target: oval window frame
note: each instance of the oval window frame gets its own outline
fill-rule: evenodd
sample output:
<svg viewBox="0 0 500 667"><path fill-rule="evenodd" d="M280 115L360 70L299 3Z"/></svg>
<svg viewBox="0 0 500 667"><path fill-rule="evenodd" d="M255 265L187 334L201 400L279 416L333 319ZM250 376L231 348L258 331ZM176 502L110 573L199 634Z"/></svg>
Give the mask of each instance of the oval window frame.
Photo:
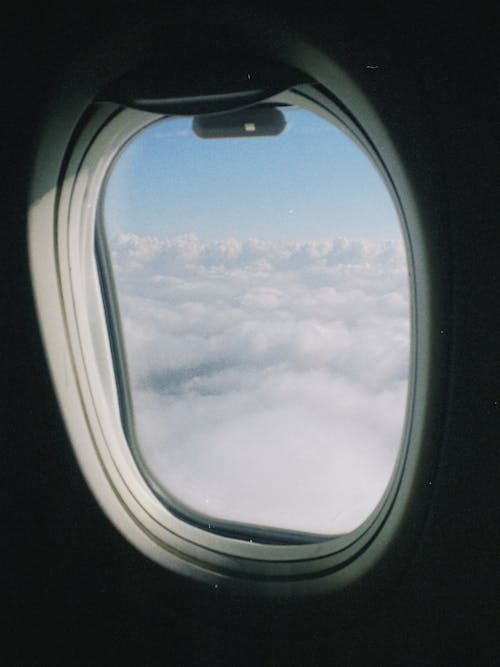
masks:
<svg viewBox="0 0 500 667"><path fill-rule="evenodd" d="M222 580L238 589L296 595L348 587L378 564L396 534L421 473L419 465L425 442L425 391L430 383L430 363L422 363L430 344L429 313L430 291L425 268L427 258L418 209L403 167L385 134L384 156L377 147L383 143L378 135L376 141L326 88L308 83L286 94L290 100L300 98L301 106L337 118L343 127L371 155L396 201L405 237L410 278L412 321L410 375L403 445L390 483L382 500L366 521L352 533L312 544L278 545L239 540L194 527L172 515L154 497L136 468L122 431L108 339L108 330L95 262L93 229L104 178L113 159L131 137L159 116L142 111L127 110L112 104L101 104L90 109L78 128L57 185L30 209L30 255L35 293L52 373L75 452L91 488L109 517L133 544L152 559L173 570L218 585ZM57 315L51 322L47 304L47 294ZM65 396L65 380L71 375L71 389ZM44 244L48 254L41 259L39 249ZM55 351L62 345L65 354ZM420 264L417 278L415 264Z"/></svg>

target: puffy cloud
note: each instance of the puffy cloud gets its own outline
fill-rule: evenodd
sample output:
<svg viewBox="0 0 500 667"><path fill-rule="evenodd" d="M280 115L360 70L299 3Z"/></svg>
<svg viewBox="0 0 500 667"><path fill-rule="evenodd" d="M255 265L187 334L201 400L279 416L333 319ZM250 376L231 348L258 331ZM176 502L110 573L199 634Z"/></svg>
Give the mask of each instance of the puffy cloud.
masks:
<svg viewBox="0 0 500 667"><path fill-rule="evenodd" d="M111 248L125 336L137 429L142 456L157 480L170 494L209 518L325 534L347 532L360 524L377 504L390 478L399 447L405 413L409 352L408 275L403 242L336 239L329 241L270 242L257 239L204 242L192 234L165 240L128 234L113 240Z"/></svg>

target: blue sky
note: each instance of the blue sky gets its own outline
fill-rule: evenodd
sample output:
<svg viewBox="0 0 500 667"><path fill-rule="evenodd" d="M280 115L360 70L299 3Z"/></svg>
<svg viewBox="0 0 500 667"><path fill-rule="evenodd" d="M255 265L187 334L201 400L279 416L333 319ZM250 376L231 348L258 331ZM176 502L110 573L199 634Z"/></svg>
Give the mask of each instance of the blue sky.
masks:
<svg viewBox="0 0 500 667"><path fill-rule="evenodd" d="M209 140L198 139L191 131L191 118L165 119L151 126L131 142L113 166L105 198L105 220L110 238L124 232L168 238L193 233L203 240L257 238L282 241L311 239L324 240L340 236L352 238L396 238L400 236L399 224L393 204L379 174L364 153L341 131L323 119L308 111L295 109L286 112L287 127L279 137Z"/></svg>

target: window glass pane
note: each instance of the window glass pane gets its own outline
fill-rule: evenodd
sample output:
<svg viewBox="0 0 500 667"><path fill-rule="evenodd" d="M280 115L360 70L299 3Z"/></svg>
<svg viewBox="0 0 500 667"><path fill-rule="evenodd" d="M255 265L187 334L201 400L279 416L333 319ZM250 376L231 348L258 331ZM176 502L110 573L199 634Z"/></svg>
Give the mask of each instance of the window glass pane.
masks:
<svg viewBox="0 0 500 667"><path fill-rule="evenodd" d="M366 519L383 494L395 464L404 423L409 361L409 284L406 257L399 221L386 187L368 157L341 130L308 110L286 109L286 128L280 136L201 140L192 131L190 118L165 119L147 128L126 147L112 169L104 197L104 217L122 321L139 456L144 469L168 502L186 505L202 523L222 521L325 535L351 531Z"/></svg>

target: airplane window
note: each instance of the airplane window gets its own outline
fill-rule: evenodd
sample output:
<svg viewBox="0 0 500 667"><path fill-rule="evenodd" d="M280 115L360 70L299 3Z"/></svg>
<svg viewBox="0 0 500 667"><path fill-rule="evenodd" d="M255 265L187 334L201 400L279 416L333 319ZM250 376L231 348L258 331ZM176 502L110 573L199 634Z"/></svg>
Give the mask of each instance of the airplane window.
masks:
<svg viewBox="0 0 500 667"><path fill-rule="evenodd" d="M120 314L132 424L126 434L137 464L156 495L173 511L199 525L251 535L253 529L326 537L352 531L370 516L387 488L398 457L406 412L410 341L409 280L405 246L398 216L382 177L362 149L338 127L306 109L283 107L285 128L274 136L253 136L255 125L247 122L248 137L202 138L190 118L166 118L150 125L127 144L111 167L103 197L102 216Z"/></svg>

